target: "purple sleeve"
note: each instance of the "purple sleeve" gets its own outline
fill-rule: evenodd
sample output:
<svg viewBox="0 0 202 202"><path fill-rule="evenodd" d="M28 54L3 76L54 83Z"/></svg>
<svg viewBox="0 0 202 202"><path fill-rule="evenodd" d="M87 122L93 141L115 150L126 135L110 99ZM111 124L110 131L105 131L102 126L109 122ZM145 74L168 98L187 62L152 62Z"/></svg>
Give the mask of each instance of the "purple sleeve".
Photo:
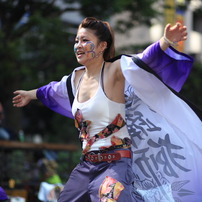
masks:
<svg viewBox="0 0 202 202"><path fill-rule="evenodd" d="M183 53L179 52L173 48L171 47L167 48L164 52L160 47L160 46L159 42L156 42L144 50L143 53L139 54L138 55L143 62L145 63L159 75L163 82L173 89L178 92L180 91L189 74L192 67L193 62L193 58Z"/></svg>
<svg viewBox="0 0 202 202"><path fill-rule="evenodd" d="M73 118L71 107L68 95L67 90L66 84L67 76L64 76L61 81L57 82L55 81L51 82L48 84L37 89L37 97L45 106L54 111L60 114L70 118Z"/></svg>

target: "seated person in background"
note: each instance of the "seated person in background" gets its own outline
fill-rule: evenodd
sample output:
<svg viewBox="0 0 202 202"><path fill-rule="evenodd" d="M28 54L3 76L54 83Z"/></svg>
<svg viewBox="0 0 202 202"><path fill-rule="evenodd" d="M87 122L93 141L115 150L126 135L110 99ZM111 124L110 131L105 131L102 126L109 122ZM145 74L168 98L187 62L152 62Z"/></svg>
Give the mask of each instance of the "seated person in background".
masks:
<svg viewBox="0 0 202 202"><path fill-rule="evenodd" d="M40 184L39 192L38 195L38 199L44 202L49 201L56 201L59 195L59 194L63 188L62 182L56 170L58 165L57 164L55 160L50 160L43 158L40 162L39 168L42 176L42 181Z"/></svg>
<svg viewBox="0 0 202 202"><path fill-rule="evenodd" d="M42 177L43 181L44 181L50 184L62 183L60 178L56 171L58 165L57 164L54 160L42 159L42 162L40 168L42 175Z"/></svg>

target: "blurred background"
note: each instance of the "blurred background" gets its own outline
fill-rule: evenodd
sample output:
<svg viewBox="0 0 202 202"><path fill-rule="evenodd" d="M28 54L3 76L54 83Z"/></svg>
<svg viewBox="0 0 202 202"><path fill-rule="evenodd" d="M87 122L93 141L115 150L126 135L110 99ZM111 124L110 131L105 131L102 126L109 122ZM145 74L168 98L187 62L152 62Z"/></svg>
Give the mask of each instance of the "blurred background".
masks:
<svg viewBox="0 0 202 202"><path fill-rule="evenodd" d="M46 108L39 101L34 101L24 108L14 108L12 105L13 91L20 89L28 90L37 88L54 80L59 81L64 75L68 75L75 67L79 66L74 55L73 46L78 25L84 17L93 16L109 22L115 31L116 54L132 54L140 52L151 43L160 39L163 33L164 26L168 23L180 22L186 25L188 29L188 41L178 44L177 49L190 55L194 58L195 62L191 73L181 92L181 94L202 109L202 37L202 0L88 0L0 0L0 123L0 187L4 188L10 196L21 196L27 201L39 201L38 195L41 182L49 178L44 174L48 169L43 167L44 159L54 163L51 174L59 176L58 182L65 183L69 174L78 161L80 154L80 144L75 130L73 121L55 113Z"/></svg>

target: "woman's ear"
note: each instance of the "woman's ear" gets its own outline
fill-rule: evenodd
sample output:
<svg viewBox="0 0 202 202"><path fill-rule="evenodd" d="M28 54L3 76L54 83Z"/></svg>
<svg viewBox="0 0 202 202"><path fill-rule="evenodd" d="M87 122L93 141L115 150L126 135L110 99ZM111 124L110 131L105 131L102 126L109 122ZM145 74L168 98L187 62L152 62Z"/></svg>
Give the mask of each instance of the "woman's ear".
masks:
<svg viewBox="0 0 202 202"><path fill-rule="evenodd" d="M99 45L102 51L104 52L104 51L107 47L107 42L105 41L101 41Z"/></svg>

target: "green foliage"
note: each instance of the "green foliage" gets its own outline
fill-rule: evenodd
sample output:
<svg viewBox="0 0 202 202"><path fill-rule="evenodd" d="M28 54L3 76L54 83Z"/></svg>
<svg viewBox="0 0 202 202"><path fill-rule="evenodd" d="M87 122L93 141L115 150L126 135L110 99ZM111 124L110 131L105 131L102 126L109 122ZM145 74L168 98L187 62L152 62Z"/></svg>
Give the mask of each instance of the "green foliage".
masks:
<svg viewBox="0 0 202 202"><path fill-rule="evenodd" d="M74 35L67 32L68 25L64 25L60 18L60 10L50 2L38 1L19 1L15 4L11 1L0 1L0 17L1 21L0 34L0 41L1 39L0 49L0 101L6 104L11 108L12 92L18 89L24 89L26 90L36 88L53 80L60 80L62 76L69 73L78 64L71 58L75 58L73 51L73 41ZM21 110L15 111L16 114L21 113L22 119L14 120L12 115L15 109L9 109L12 113L6 115L8 121L14 125L7 124L11 127L17 132L20 129L25 130L25 133L38 133L51 135L51 127L48 127L49 121L46 121L47 115L44 115L44 120L41 121L40 116L41 105L35 102L31 105L35 109L34 113L27 113L28 108L32 111L28 106ZM28 20L20 24L22 17L26 14L28 14ZM33 128L33 123L35 124Z"/></svg>
<svg viewBox="0 0 202 202"><path fill-rule="evenodd" d="M117 21L117 25L115 26L115 30L121 32L121 33L125 33L128 30L136 26L143 24L145 24L149 26L151 25L151 20L159 14L160 14L157 10L153 8L153 4L155 3L155 0L150 0L138 1L128 0L121 6L117 5L117 7L124 7L124 12L125 10L128 14L129 19L123 19L125 18L120 19ZM118 2L122 2L123 1L118 1L117 3L118 5Z"/></svg>
<svg viewBox="0 0 202 202"><path fill-rule="evenodd" d="M35 159L36 154L41 153L42 155L44 151L23 150L19 150L17 149L10 152L6 151L7 152L0 152L0 160L1 158L0 167L1 174L0 176L0 180L1 186L6 187L4 188L8 187L8 181L12 178L15 182L15 187L25 187L26 183L29 186L39 186L39 184L44 177L44 173L43 170L40 165L41 165L41 161L43 157ZM81 151L79 150L74 152L62 151L58 151L55 153L56 157L55 162L57 163L58 167L56 168L56 172L60 177L63 183L65 183L69 175L69 174L78 162L81 155Z"/></svg>
<svg viewBox="0 0 202 202"><path fill-rule="evenodd" d="M69 73L76 64L71 62L71 58L74 57L73 52L70 54L69 48L73 49L72 43L69 43L68 40L71 36L65 31L61 21L57 18L45 19L38 13L30 18L30 23L38 26L33 26L31 30L27 32L21 44L21 53L22 55L21 60L23 64L21 68L21 76L27 78L28 82L22 87L32 88L28 83L37 83L40 85L48 82L54 79L58 80L65 74ZM69 60L69 66L67 66Z"/></svg>
<svg viewBox="0 0 202 202"><path fill-rule="evenodd" d="M58 152L57 161L58 165L59 165L57 170L64 184L66 182L69 176L69 175L73 169L79 162L79 160L81 156L81 151L79 150L76 152Z"/></svg>
<svg viewBox="0 0 202 202"><path fill-rule="evenodd" d="M7 170L9 170L9 177L10 179L14 179L16 182L16 184L21 183L24 181L25 181L29 178L28 177L26 173L26 169L25 166L26 158L28 158L31 156L27 155L25 156L23 151L20 151L18 150L13 152L9 154L7 161L8 159L9 164L7 164Z"/></svg>
<svg viewBox="0 0 202 202"><path fill-rule="evenodd" d="M200 108L202 111L202 98L201 94L202 90L201 91L202 81L202 64L200 63L194 63L192 70L184 86L183 87L181 92L183 95L184 96L194 104Z"/></svg>
<svg viewBox="0 0 202 202"><path fill-rule="evenodd" d="M75 0L75 2L79 2L81 5L81 13L85 16L93 16L98 18L99 19L107 20L113 14L122 13L120 12L125 12L129 13L129 18L127 19L121 18L117 23L117 27L116 25L115 29L120 32L124 32L129 29L135 26L143 23L144 24L150 25L151 23L151 19L157 15L158 14L159 14L152 6L157 1L153 0L140 0L142 1L134 0L104 0L106 1L100 0L93 1L91 0Z"/></svg>
<svg viewBox="0 0 202 202"><path fill-rule="evenodd" d="M106 20L112 15L123 11L127 11L131 13L129 23L122 20L118 22L126 25L127 27L131 26L138 22L149 22L152 17L155 13L151 6L154 1L142 0L143 1L125 0L108 0L104 1L98 0L94 1L90 0L66 0L59 2L64 2L63 6L57 6L54 1L37 1L33 0L27 1L0 1L0 17L1 21L0 34L0 39L2 42L0 45L0 99L3 103L8 103L9 110L11 113L7 115L8 121L16 130L23 129L26 133L33 134L38 133L42 134L47 141L60 141L64 140L66 141L75 140L75 135L71 137L71 133L75 134L73 123L58 115L54 115L48 110L44 110L40 103L34 102L21 110L15 111L11 107L12 92L18 89L32 89L48 83L53 80L61 80L62 76L71 72L74 67L78 66L73 51L74 35L77 33L70 33L67 31L78 26L73 24L68 18L67 22L61 21L60 17L62 13L75 10L79 12L84 16L94 16ZM14 119L12 113L21 114L16 117L22 117L22 119ZM79 3L81 6L74 7L75 3ZM57 130L59 124L62 130Z"/></svg>
<svg viewBox="0 0 202 202"><path fill-rule="evenodd" d="M0 45L0 99L4 103L11 103L12 92L17 89L32 89L48 83L53 80L60 80L62 76L71 72L74 67L78 66L73 52L74 34L67 32L72 28L77 27L69 22L62 22L60 17L62 13L74 10L78 11L84 16L94 16L106 20L112 15L118 13L125 11L128 13L129 19L119 19L116 27L118 31L123 31L127 30L135 25L142 23L150 24L150 21L157 13L152 6L155 1L151 0L133 1L135 0L108 0L104 1L98 0L94 1L90 0L66 0L64 6L58 8L53 1L36 1L32 0L28 2L26 1L0 1L0 16L1 20L0 37L1 42ZM34 102L21 110L15 111L12 109L8 110L12 113L7 115L10 122L16 130L21 129L25 130L25 133L33 134L38 133L42 134L45 140L55 142L63 141L67 142L72 141L76 141L77 136L75 131L73 122L44 108L41 104ZM201 85L197 74L191 73L192 80L190 85L197 89ZM116 52L123 53L128 51L133 52L140 52L143 47L134 47L124 47ZM185 87L185 94L191 95L192 98L197 104L201 102L199 98L195 98L195 95L189 94L189 87ZM22 113L19 120L13 120L13 113ZM22 17L26 14L28 15L27 19L22 23ZM79 3L80 7L72 7L73 3Z"/></svg>

